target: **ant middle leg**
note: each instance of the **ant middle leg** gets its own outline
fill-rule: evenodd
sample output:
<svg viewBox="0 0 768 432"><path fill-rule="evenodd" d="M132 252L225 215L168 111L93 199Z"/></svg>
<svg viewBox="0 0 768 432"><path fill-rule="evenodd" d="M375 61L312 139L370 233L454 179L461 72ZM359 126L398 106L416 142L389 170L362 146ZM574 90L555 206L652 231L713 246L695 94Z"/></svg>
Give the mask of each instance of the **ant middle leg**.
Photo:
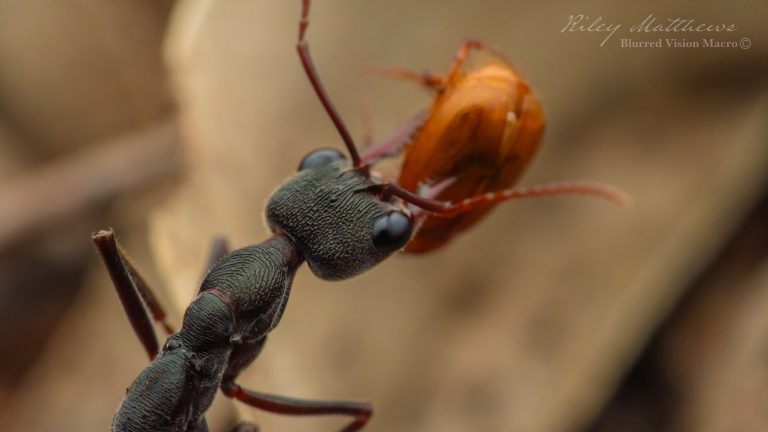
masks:
<svg viewBox="0 0 768 432"><path fill-rule="evenodd" d="M216 236L212 240L205 266L201 280L204 280L207 275L215 264L227 255L229 254L229 247L228 242L224 236Z"/></svg>
<svg viewBox="0 0 768 432"><path fill-rule="evenodd" d="M258 426L251 423L244 422L236 425L229 431L232 432L259 432L259 429L260 430Z"/></svg>
<svg viewBox="0 0 768 432"><path fill-rule="evenodd" d="M144 279L136 269L126 257L118 243L112 229L107 229L91 235L91 239L100 255L106 267L124 310L134 331L151 360L159 353L159 344L146 309L148 309L154 320L160 323L166 333L170 335L175 331L167 320L167 314Z"/></svg>
<svg viewBox="0 0 768 432"><path fill-rule="evenodd" d="M240 422L231 428L228 432L259 432L260 428L256 425L248 422ZM205 417L203 417L195 428L195 429L189 432L210 432Z"/></svg>
<svg viewBox="0 0 768 432"><path fill-rule="evenodd" d="M221 383L221 390L227 396L253 407L277 414L300 416L331 415L342 415L354 418L345 428L341 432L352 432L360 430L365 425L372 415L372 406L369 402L309 400L300 399L253 391L242 387L234 381L241 371L257 357L266 341L265 337L254 342L241 344L235 347L230 356L230 360Z"/></svg>

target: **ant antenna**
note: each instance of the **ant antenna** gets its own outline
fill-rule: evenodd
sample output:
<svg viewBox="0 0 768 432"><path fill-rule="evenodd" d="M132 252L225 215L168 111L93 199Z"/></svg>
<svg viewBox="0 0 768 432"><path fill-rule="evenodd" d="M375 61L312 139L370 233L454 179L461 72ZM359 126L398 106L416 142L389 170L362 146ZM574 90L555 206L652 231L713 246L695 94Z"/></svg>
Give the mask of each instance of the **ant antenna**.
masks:
<svg viewBox="0 0 768 432"><path fill-rule="evenodd" d="M566 181L550 183L528 187L518 187L495 192L491 192L465 199L456 203L432 199L409 191L393 183L384 183L377 186L382 193L396 196L411 204L424 210L438 215L451 216L494 204L510 200L560 195L589 195L608 200L626 209L632 206L632 199L628 194L612 186L596 182L586 181Z"/></svg>
<svg viewBox="0 0 768 432"><path fill-rule="evenodd" d="M355 168L362 167L362 162L353 140L343 121L334 107L321 82L318 74L314 66L309 50L308 44L305 39L305 33L309 23L308 18L310 0L303 0L302 12L299 27L299 33L297 46L297 50L302 64L312 86L319 99L339 133L347 148Z"/></svg>

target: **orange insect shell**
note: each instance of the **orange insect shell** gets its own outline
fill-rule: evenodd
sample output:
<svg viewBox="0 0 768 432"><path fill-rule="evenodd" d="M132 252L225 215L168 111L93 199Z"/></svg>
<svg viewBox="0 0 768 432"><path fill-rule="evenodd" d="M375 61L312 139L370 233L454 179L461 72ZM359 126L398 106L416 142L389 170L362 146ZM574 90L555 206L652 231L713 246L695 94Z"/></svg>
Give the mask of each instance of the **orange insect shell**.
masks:
<svg viewBox="0 0 768 432"><path fill-rule="evenodd" d="M491 61L470 71L464 71L462 66L447 78L443 89L438 90L425 124L404 151L404 158L398 182L404 188L417 193L420 184L433 184L450 177L455 177L456 181L439 194L436 199L455 202L471 197L508 188L515 184L526 168L537 150L543 134L544 122L540 104L529 87L510 65L495 56ZM443 246L454 236L481 220L494 206L490 206L449 217L425 215L423 221L404 251L411 253L425 253Z"/></svg>

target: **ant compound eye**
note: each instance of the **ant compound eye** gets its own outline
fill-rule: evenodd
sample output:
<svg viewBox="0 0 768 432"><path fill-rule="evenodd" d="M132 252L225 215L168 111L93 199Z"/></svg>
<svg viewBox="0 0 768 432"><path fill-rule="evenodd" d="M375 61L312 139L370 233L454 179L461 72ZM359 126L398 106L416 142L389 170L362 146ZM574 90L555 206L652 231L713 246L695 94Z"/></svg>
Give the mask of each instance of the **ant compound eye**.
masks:
<svg viewBox="0 0 768 432"><path fill-rule="evenodd" d="M413 224L410 218L402 213L398 212L392 212L381 217L374 223L373 230L373 242L377 249L384 251L392 251L402 248L408 242L411 237L413 229Z"/></svg>
<svg viewBox="0 0 768 432"><path fill-rule="evenodd" d="M327 148L321 148L313 151L306 155L299 164L298 171L302 171L314 168L341 160L346 159L345 155L337 149Z"/></svg>

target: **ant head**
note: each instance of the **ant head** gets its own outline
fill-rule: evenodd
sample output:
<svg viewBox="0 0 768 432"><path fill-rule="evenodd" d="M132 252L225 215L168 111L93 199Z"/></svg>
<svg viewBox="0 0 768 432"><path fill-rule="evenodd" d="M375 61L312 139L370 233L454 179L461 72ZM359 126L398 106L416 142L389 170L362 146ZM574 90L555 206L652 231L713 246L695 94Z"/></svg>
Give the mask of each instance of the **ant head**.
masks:
<svg viewBox="0 0 768 432"><path fill-rule="evenodd" d="M266 218L271 230L285 232L297 245L302 252L309 266L318 277L329 280L350 278L374 266L405 245L411 238L413 227L412 219L391 198L383 198L377 189L377 184L369 178L367 167L353 168L341 152L334 149L319 149L307 155L299 165L299 172L277 189L267 204Z"/></svg>

